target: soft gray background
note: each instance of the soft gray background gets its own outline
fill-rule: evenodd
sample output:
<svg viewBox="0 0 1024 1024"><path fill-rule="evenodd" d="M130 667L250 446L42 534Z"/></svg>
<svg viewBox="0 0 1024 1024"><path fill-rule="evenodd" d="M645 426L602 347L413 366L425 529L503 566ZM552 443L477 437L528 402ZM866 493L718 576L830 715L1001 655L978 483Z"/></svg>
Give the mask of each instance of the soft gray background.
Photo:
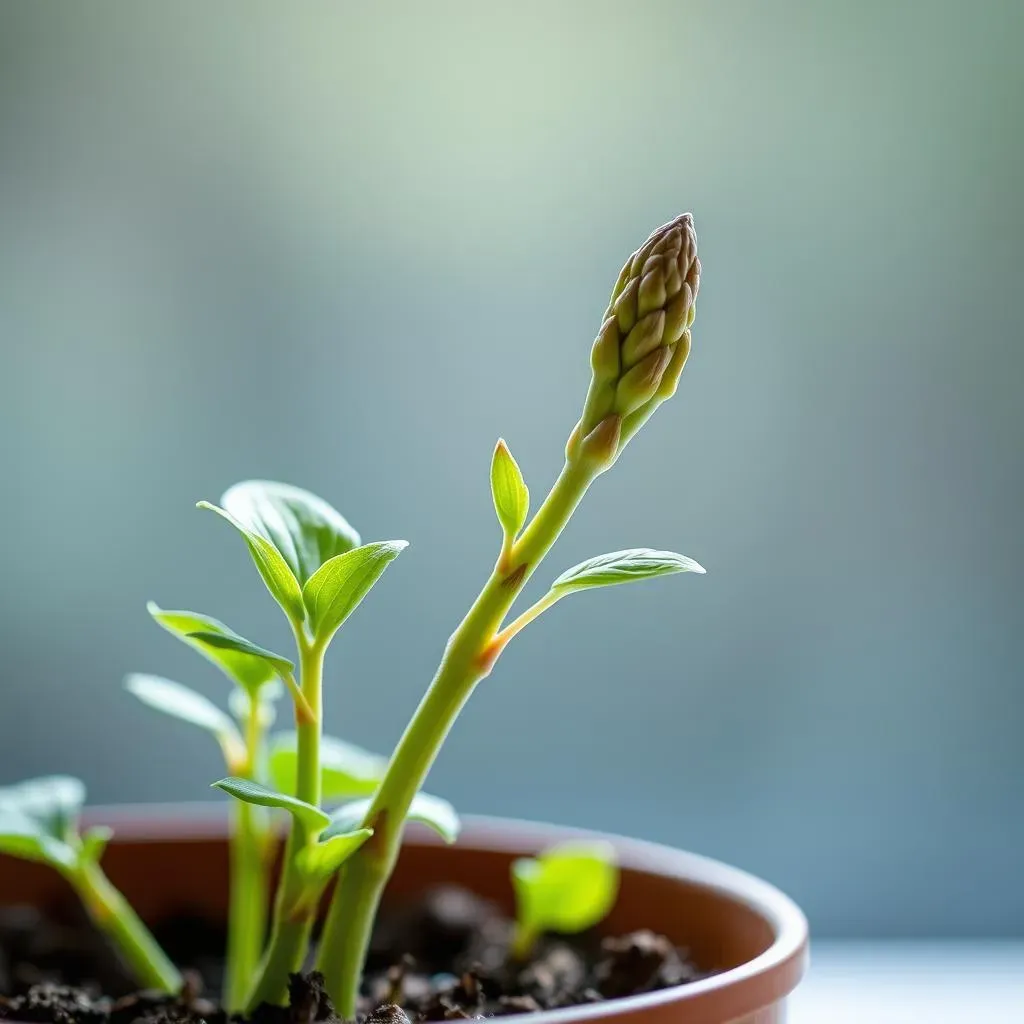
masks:
<svg viewBox="0 0 1024 1024"><path fill-rule="evenodd" d="M579 512L544 577L598 550L642 544L677 548L703 561L710 573L569 600L516 641L457 726L430 782L464 810L562 820L687 845L758 871L794 893L822 935L1024 935L1024 727L1021 503L1024 498L1021 295L1024 266L1024 6L1016 2L708 3L368 4L3 4L0 10L0 451L2 470L0 781L58 769L83 775L97 801L204 798L220 767L208 737L158 719L119 692L126 670L160 671L223 698L221 678L147 621L144 600L208 611L272 647L286 644L285 630L235 535L191 504L249 476L290 479L333 500L369 538L406 537L413 543L339 638L330 661L329 729L383 750L393 742L496 550L486 470L495 437L506 436L540 498L586 389L588 348L620 263L651 229L685 207L695 210L705 270L692 359L680 389Z"/></svg>

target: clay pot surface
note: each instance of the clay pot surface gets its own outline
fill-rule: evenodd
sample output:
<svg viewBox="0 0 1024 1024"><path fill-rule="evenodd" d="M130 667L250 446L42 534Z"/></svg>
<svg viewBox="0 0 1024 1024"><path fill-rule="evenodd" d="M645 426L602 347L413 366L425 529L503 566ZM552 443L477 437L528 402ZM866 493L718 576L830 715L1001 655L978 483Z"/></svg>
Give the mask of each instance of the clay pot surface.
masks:
<svg viewBox="0 0 1024 1024"><path fill-rule="evenodd" d="M590 1021L614 1024L776 1024L785 1020L785 1002L806 969L808 936L806 920L796 904L774 887L742 871L698 855L640 841L609 837L618 849L623 872L619 900L603 927L616 934L647 927L690 949L700 967L721 972L703 980L655 993L529 1015L535 1024L571 1024ZM227 916L228 868L225 813L217 804L180 807L116 807L90 810L87 820L111 825L117 832L102 861L107 872L144 918L150 921L175 913L195 912L217 920ZM577 830L499 819L468 817L458 843L448 847L427 831L411 827L386 899L398 900L437 884L455 882L512 911L509 862L557 840L594 836ZM26 862L0 857L0 904L31 903L45 907L71 895L62 879L49 869Z"/></svg>

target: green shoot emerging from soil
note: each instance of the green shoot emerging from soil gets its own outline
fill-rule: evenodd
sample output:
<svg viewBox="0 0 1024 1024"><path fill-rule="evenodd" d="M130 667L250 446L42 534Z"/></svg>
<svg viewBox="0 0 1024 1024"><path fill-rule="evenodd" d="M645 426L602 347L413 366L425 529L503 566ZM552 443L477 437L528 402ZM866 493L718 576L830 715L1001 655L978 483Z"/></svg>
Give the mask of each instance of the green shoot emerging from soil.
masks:
<svg viewBox="0 0 1024 1024"><path fill-rule="evenodd" d="M333 637L406 544L405 540L361 544L359 535L335 509L309 492L279 483L252 481L234 486L224 496L220 507L202 501L199 506L219 513L242 535L262 579L286 616L294 636L298 666L231 633L191 632L190 639L251 663L255 662L284 683L293 699L295 728L292 746L274 745L275 780L287 788L278 791L262 783L255 772L239 773L216 784L239 802L243 816L258 807L288 811L291 818L282 874L273 910L270 938L259 959L251 956L227 1002L231 1009L283 1002L289 973L302 969L320 896L335 872L373 833L357 821L350 830L335 829L323 809L325 760L322 754L323 672L325 655ZM364 752L334 742L331 798L362 795L376 787L383 764ZM240 900L253 899L251 886L243 881ZM244 936L255 934L262 947L262 929L250 928ZM335 783L351 781L348 791Z"/></svg>
<svg viewBox="0 0 1024 1024"><path fill-rule="evenodd" d="M451 843L459 834L459 818L449 802L422 792L422 785L461 709L516 634L569 594L683 572L704 573L694 560L669 551L633 547L590 558L556 576L542 598L513 618L512 608L595 480L613 466L641 425L674 393L689 353L700 271L692 219L687 213L654 232L622 267L590 354L591 377L580 418L567 439L563 469L531 517L529 489L507 445L499 439L491 460L490 487L501 534L494 565L478 596L446 644L441 664L389 760L323 734L324 668L331 641L407 543L393 540L365 543L344 517L324 500L295 486L250 480L228 489L218 505L199 503L228 522L241 536L261 578L290 625L295 653L283 657L203 614L148 607L157 623L217 667L233 684L226 710L186 686L155 676L132 675L125 685L143 704L210 732L222 751L228 776L213 785L234 798L228 961L224 1000L228 1012L252 1012L261 1002L284 1003L289 974L303 968L322 894L338 878L316 959L338 1013L353 1020L370 933L384 887L395 865L406 821L420 821ZM176 991L182 979L98 866L107 832L76 829L83 788L73 780L57 778L0 791L0 851L48 863L66 876L144 986ZM619 881L612 851L601 844L566 844L515 864L512 877L520 915L510 955L525 958L543 931L576 932L595 925L613 905ZM269 877L280 825L287 824L280 879L271 907ZM290 696L293 730L271 734L282 694Z"/></svg>
<svg viewBox="0 0 1024 1024"><path fill-rule="evenodd" d="M107 936L144 987L170 992L180 990L182 978L123 896L106 877L99 862L111 834L110 830L99 826L79 832L78 821L86 791L79 780L64 776L48 776L0 789L0 852L42 863L58 871L72 886L96 926Z"/></svg>
<svg viewBox="0 0 1024 1024"><path fill-rule="evenodd" d="M517 959L527 959L538 937L545 932L572 934L587 930L602 921L614 905L618 890L619 876L614 849L609 843L580 841L557 844L533 858L520 858L513 863L511 872L517 907L515 932L511 952Z"/></svg>

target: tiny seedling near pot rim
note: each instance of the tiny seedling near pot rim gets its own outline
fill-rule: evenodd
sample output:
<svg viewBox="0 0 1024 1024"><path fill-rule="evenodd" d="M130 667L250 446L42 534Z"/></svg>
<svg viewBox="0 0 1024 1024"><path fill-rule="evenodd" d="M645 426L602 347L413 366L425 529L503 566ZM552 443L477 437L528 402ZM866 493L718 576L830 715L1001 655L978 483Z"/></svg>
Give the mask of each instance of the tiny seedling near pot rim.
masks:
<svg viewBox="0 0 1024 1024"><path fill-rule="evenodd" d="M585 931L601 922L614 905L619 885L619 873L614 847L608 842L571 841L550 846L535 857L517 859L512 865L511 876L516 899L516 922L511 951L515 959L524 960L530 955L538 938L545 932L574 934Z"/></svg>
<svg viewBox="0 0 1024 1024"><path fill-rule="evenodd" d="M127 688L147 705L209 731L221 746L229 776L214 784L235 799L225 1008L233 1014L284 1001L289 977L305 964L320 895L338 875L316 960L339 1015L354 1019L369 939L382 892L395 866L406 821L421 820L450 842L458 836L458 815L448 802L421 792L424 781L461 709L519 632L570 594L667 575L705 571L689 557L651 548L628 548L590 558L558 575L540 600L512 619L512 608L596 480L611 469L640 428L675 391L688 356L701 272L692 217L686 213L653 232L621 269L590 352L590 381L581 413L565 444L563 469L532 515L530 492L508 445L499 439L490 462L490 488L501 536L493 570L447 644L436 672L389 760L323 736L324 664L332 639L407 544L403 539L364 543L345 517L320 497L288 484L252 479L229 488L218 505L199 502L238 531L266 588L284 613L294 639L294 660L263 647L209 616L148 606L154 621L220 669L234 685L230 714L180 684L152 676L130 676ZM95 831L79 836L73 824L82 796L80 785L65 781L2 791L0 843L5 851L51 864L77 887L95 919L123 952L143 983L174 992L181 978L97 866L106 833ZM556 848L516 863L513 878L519 911L514 953L524 957L543 930L574 932L597 924L614 902L618 875L610 851L593 845ZM289 827L273 909L267 906L269 852L274 838L268 814L285 812ZM285 689L291 698L294 731L271 737L275 698ZM353 800L330 812L324 803Z"/></svg>
<svg viewBox="0 0 1024 1024"><path fill-rule="evenodd" d="M98 863L113 832L98 825L80 833L77 821L85 799L85 786L77 779L66 776L47 776L0 788L0 852L45 864L60 873L74 889L95 925L108 937L143 986L168 991L177 991L181 986L183 978L124 897L111 883Z"/></svg>

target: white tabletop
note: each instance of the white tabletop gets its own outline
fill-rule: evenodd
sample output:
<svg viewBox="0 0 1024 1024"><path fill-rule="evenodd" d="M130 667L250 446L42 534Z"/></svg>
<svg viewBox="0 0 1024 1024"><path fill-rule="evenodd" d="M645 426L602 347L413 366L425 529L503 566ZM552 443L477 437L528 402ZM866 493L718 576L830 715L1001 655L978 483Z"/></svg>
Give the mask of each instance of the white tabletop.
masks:
<svg viewBox="0 0 1024 1024"><path fill-rule="evenodd" d="M791 998L790 1024L1024 1024L1024 942L820 942L813 943L811 968L804 981Z"/></svg>

